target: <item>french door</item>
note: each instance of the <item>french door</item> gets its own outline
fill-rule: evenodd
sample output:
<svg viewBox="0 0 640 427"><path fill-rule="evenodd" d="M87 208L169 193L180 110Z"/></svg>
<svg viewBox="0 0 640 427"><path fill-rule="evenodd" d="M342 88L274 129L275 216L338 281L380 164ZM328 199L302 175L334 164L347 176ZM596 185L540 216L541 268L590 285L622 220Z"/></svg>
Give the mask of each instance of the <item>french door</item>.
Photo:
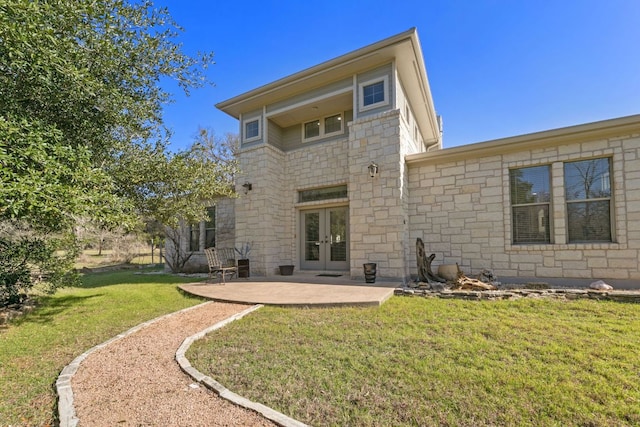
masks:
<svg viewBox="0 0 640 427"><path fill-rule="evenodd" d="M345 271L349 269L348 260L348 250L349 246L348 239L348 206L336 207L301 211L301 268L316 270L336 270Z"/></svg>

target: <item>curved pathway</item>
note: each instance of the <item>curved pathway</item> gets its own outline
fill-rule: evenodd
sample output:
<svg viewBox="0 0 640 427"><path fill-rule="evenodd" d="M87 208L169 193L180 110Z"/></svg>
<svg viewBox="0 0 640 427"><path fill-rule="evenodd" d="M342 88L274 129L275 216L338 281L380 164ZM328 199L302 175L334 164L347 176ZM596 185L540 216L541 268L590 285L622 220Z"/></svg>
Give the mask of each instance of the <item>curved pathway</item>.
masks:
<svg viewBox="0 0 640 427"><path fill-rule="evenodd" d="M233 404L196 382L182 371L175 360L176 351L187 338L250 307L245 305L210 302L160 318L92 350L79 358L77 371L70 374L73 397L71 404L77 418L68 423L72 425L79 420L80 425L101 426L121 425L126 426L274 426L272 422L252 411Z"/></svg>

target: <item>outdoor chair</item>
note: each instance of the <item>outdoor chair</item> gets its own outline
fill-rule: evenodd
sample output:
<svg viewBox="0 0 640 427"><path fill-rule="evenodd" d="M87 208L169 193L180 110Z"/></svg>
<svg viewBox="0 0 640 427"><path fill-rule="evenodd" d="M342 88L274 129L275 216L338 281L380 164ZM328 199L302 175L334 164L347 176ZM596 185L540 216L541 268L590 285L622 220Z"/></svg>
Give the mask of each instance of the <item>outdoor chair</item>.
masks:
<svg viewBox="0 0 640 427"><path fill-rule="evenodd" d="M237 274L237 267L235 259L235 254L233 249L228 249L206 248L205 252L207 259L209 271L209 280L214 276L220 276L223 286L226 282L225 275L229 275L229 277L233 277L233 275Z"/></svg>

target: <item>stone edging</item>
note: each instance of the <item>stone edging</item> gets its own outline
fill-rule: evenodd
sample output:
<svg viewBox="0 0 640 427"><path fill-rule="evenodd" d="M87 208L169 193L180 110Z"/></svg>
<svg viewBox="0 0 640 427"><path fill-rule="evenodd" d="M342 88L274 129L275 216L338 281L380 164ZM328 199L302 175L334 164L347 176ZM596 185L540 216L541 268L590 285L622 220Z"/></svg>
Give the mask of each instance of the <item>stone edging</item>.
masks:
<svg viewBox="0 0 640 427"><path fill-rule="evenodd" d="M55 384L58 397L58 405L59 427L76 427L80 421L76 416L73 399L73 391L71 385L71 381L83 361L92 353L107 346L112 343L128 336L154 323L169 317L198 308L211 303L211 301L203 303L161 316L138 325L104 342L93 347L77 357L61 371Z"/></svg>
<svg viewBox="0 0 640 427"><path fill-rule="evenodd" d="M605 291L586 289L512 289L489 291L452 290L434 291L424 289L402 288L396 288L393 295L406 296L418 296L430 298L460 299L473 300L513 300L521 298L549 298L570 300L585 299L607 300L611 301L640 303L640 291Z"/></svg>
<svg viewBox="0 0 640 427"><path fill-rule="evenodd" d="M194 368L184 354L194 342L205 337L209 333L221 328L233 321L239 319L264 306L259 304L251 307L185 339L176 352L175 358L181 369L194 380L215 392L221 397L241 407L252 410L258 413L277 424L284 427L306 427L307 425L289 417L264 405L249 400L229 390L212 378L203 374Z"/></svg>

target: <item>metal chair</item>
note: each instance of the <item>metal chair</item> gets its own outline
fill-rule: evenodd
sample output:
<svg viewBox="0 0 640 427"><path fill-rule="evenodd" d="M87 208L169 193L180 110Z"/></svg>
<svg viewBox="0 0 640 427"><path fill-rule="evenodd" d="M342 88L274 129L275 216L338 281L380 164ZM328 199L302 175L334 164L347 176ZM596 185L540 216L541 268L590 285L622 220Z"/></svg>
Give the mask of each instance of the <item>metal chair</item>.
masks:
<svg viewBox="0 0 640 427"><path fill-rule="evenodd" d="M225 277L228 274L230 278L237 273L237 266L235 260L235 255L232 249L226 249L206 248L205 253L207 257L209 272L209 279L213 279L211 277L220 275L221 279L223 285L226 284Z"/></svg>

